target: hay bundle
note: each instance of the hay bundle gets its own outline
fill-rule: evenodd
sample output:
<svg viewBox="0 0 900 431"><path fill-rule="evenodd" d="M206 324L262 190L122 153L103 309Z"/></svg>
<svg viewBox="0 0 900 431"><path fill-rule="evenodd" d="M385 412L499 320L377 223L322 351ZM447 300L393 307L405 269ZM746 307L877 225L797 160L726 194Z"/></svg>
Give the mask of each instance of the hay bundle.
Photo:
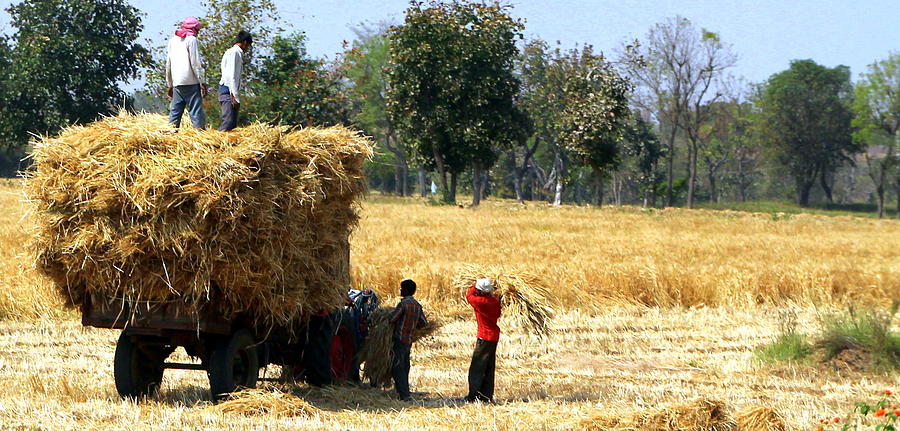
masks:
<svg viewBox="0 0 900 431"><path fill-rule="evenodd" d="M394 309L390 307L380 307L369 314L369 331L364 345L360 353L360 362L363 366L363 378L373 384L383 386L391 384L392 379L391 372L391 362L393 358L392 350L394 327L390 322ZM441 327L441 322L434 318L428 318L428 324L423 328L417 328L413 334L413 342L432 335Z"/></svg>
<svg viewBox="0 0 900 431"><path fill-rule="evenodd" d="M474 284L477 279L486 277L490 279L495 288L495 294L499 296L502 307L501 321L511 323L513 327L525 330L534 335L543 336L549 333L549 323L554 315L552 295L549 288L540 277L526 272L520 272L508 271L498 267L486 266L465 265L460 267L453 283L454 289L464 297L469 288Z"/></svg>
<svg viewBox="0 0 900 431"><path fill-rule="evenodd" d="M319 411L304 400L292 394L274 389L245 389L229 394L226 400L207 408L211 411L248 416L267 416L272 415L286 417L311 417L317 415Z"/></svg>
<svg viewBox="0 0 900 431"><path fill-rule="evenodd" d="M72 306L81 304L85 295L94 293L131 300L182 301L192 309L214 297L216 306L227 315L246 313L262 325L289 324L312 311L335 308L341 304L349 283L347 237L358 220L355 203L364 191L363 161L372 154L369 141L356 132L340 127L294 130L259 123L227 133L189 129L174 133L161 115L120 115L88 125L67 128L57 138L46 138L36 143L26 189L38 225L30 248L36 253L38 269L50 277Z"/></svg>
<svg viewBox="0 0 900 431"><path fill-rule="evenodd" d="M726 405L721 401L702 399L689 403L638 412L628 415L610 415L605 413L595 414L583 420L580 425L586 430L606 430L677 431L728 431L736 429L736 425L727 413Z"/></svg>
<svg viewBox="0 0 900 431"><path fill-rule="evenodd" d="M739 431L786 431L788 428L784 418L776 411L770 408L762 406L758 406L745 409L737 413L735 416Z"/></svg>

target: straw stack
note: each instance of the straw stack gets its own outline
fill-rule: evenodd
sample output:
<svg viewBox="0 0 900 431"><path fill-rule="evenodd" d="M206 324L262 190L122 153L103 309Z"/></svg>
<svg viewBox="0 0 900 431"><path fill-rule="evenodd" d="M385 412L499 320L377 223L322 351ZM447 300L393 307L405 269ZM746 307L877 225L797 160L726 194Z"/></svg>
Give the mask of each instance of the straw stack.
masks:
<svg viewBox="0 0 900 431"><path fill-rule="evenodd" d="M549 288L541 278L533 274L520 271L511 271L500 267L486 266L465 265L460 267L453 283L454 289L463 297L470 287L480 278L489 278L495 289L495 294L499 296L502 308L501 322L510 323L512 327L524 330L531 334L539 336L547 335L550 330L549 324L555 313L553 307L553 297Z"/></svg>
<svg viewBox="0 0 900 431"><path fill-rule="evenodd" d="M692 402L677 405L661 407L623 415L615 415L604 412L593 414L581 422L581 429L592 431L607 430L682 431L729 431L738 429L735 422L727 413L727 407L722 401L703 399L699 399Z"/></svg>
<svg viewBox="0 0 900 431"><path fill-rule="evenodd" d="M355 131L340 127L294 130L259 123L227 133L183 128L176 134L161 115L119 115L85 126L72 126L54 138L45 138L36 143L26 189L38 225L31 245L40 270L52 279L71 305L79 306L86 294L95 293L132 300L182 301L191 309L215 297L215 305L227 316L244 313L261 325L289 325L310 312L335 308L341 304L348 288L348 236L358 220L356 202L364 191L363 162L372 153L370 142Z"/></svg>

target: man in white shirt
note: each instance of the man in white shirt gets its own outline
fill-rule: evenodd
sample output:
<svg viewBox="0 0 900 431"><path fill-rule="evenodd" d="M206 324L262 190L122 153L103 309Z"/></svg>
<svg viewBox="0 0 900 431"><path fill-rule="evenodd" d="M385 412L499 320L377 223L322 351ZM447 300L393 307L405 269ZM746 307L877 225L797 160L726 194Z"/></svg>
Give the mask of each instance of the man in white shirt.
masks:
<svg viewBox="0 0 900 431"><path fill-rule="evenodd" d="M221 78L219 90L219 100L221 104L222 121L218 131L229 131L237 127L237 120L240 103L239 93L243 64L243 53L249 49L252 43L252 36L247 32L242 30L238 34L234 45L225 52L221 61Z"/></svg>
<svg viewBox="0 0 900 431"><path fill-rule="evenodd" d="M177 129L180 125L185 108L187 108L193 124L195 128L202 129L206 127L206 119L202 104L208 90L205 81L205 73L200 58L198 41L196 37L201 27L200 21L193 17L186 17L183 22L181 27L169 41L166 63L166 76L168 88L168 94L172 101L170 108L169 122Z"/></svg>

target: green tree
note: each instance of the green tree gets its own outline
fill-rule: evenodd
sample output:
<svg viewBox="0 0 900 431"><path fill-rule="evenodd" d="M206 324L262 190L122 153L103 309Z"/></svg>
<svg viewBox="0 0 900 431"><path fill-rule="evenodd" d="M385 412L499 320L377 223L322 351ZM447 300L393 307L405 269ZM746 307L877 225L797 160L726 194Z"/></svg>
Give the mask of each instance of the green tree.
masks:
<svg viewBox="0 0 900 431"><path fill-rule="evenodd" d="M852 162L852 156L861 149L851 138L851 106L852 90L849 67L841 66L830 68L820 65L811 60L796 60L791 62L790 69L772 75L766 83L759 105L762 123L761 131L767 146L795 180L798 205L809 206L810 191L818 178L826 195L832 194L826 179L841 165Z"/></svg>
<svg viewBox="0 0 900 431"><path fill-rule="evenodd" d="M870 176L875 184L878 203L878 216L883 218L885 207L885 189L888 182L893 179L898 201L897 217L900 218L900 54L892 54L888 58L869 65L867 72L863 73L855 88L855 98L853 109L856 115L852 123L856 128L854 139L858 142L869 147L865 154Z"/></svg>
<svg viewBox="0 0 900 431"><path fill-rule="evenodd" d="M455 202L457 177L467 166L473 169L473 205L478 205L486 171L497 161L500 149L514 145L521 135L521 113L517 113L514 99L519 90L519 82L513 71L517 49L515 41L523 28L522 23L509 15L508 7L495 3L477 3L459 0L447 3L435 2L421 3L415 2L407 9L404 23L390 29L392 66L389 76L388 110L404 140L415 145L417 153L438 173L445 202Z"/></svg>
<svg viewBox="0 0 900 431"><path fill-rule="evenodd" d="M12 38L14 47L4 42L0 48L4 53L0 66L4 73L4 102L0 102L0 107L3 111L0 134L11 145L23 145L27 140L28 133L54 133L68 124L90 122L102 115L109 114L125 104L125 96L118 86L120 82L136 78L148 58L146 48L135 42L143 28L139 11L122 0L25 0L6 9L16 30Z"/></svg>
<svg viewBox="0 0 900 431"><path fill-rule="evenodd" d="M390 40L385 29L373 29L362 26L354 30L358 38L352 43L352 49L343 56L347 64L345 75L353 82L350 90L354 104L353 120L357 125L383 145L393 156L392 160L396 166L395 173L396 193L405 196L410 194L408 182L409 170L409 150L398 138L395 125L387 113L387 95L389 83L388 77L390 50ZM419 184L420 192L424 191L423 184Z"/></svg>
<svg viewBox="0 0 900 431"><path fill-rule="evenodd" d="M633 120L625 132L625 140L624 153L632 162L632 168L636 174L637 181L642 193L642 207L656 207L656 194L657 188L664 177L658 168L659 160L665 156L666 149L661 143L650 122L645 120L640 112L634 112L632 116Z"/></svg>
<svg viewBox="0 0 900 431"><path fill-rule="evenodd" d="M560 142L571 153L574 159L591 168L594 188L593 196L594 204L600 206L603 199L603 179L620 161L620 154L630 116L628 97L631 87L629 81L618 74L602 57L593 54L590 45L583 49L579 61L585 73L575 73L568 75L565 86L566 98L566 108L562 116Z"/></svg>
<svg viewBox="0 0 900 431"><path fill-rule="evenodd" d="M327 126L349 122L349 104L342 81L343 79L341 67L336 64L328 64L321 60L310 58L307 54L305 46L305 34L294 34L287 36L276 36L271 47L271 54L264 57L257 79L250 81L248 86L254 95L248 107L247 117L262 121L297 126Z"/></svg>

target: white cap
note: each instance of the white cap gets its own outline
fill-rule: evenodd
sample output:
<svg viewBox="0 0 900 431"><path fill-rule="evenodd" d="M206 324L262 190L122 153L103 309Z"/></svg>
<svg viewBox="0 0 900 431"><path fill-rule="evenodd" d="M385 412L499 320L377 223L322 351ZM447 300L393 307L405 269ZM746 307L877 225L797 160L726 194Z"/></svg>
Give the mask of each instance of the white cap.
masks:
<svg viewBox="0 0 900 431"><path fill-rule="evenodd" d="M491 281L487 278L476 279L475 288L485 293L493 293L494 288Z"/></svg>

